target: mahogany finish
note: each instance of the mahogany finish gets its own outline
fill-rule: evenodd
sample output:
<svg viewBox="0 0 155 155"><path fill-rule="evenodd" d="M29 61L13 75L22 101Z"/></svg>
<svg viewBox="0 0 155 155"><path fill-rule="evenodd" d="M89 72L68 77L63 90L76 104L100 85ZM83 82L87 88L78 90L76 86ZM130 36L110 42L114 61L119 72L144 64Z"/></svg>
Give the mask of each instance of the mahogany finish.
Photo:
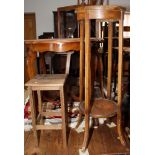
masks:
<svg viewBox="0 0 155 155"><path fill-rule="evenodd" d="M121 113L122 101L122 92L121 88L122 84L122 61L123 33L123 22L124 12L126 10L122 7L116 6L103 6L99 5L97 6L81 6L77 7L76 11L77 13L77 18L80 22L81 25L80 28L84 26L85 28L85 35L84 33L80 33L80 46L83 47L85 46L85 99L84 103L85 125L85 130L83 144L82 149L84 150L87 148L89 136L89 116L91 115L96 118L97 117L105 117L107 113L108 113L107 117L112 116L116 113L117 113L117 127L120 140L123 145L125 145L125 141L124 138L122 131ZM107 86L108 92L108 96L107 96L109 100L102 99L98 102L92 98L92 91L91 86L93 81L91 79L91 68L90 70L91 62L91 54L90 31L91 27L90 20L92 19L96 19L105 21L109 21L109 30L108 35L109 33L108 46L108 81ZM114 102L112 101L110 96L111 86L111 81L112 53L112 24L110 24L114 21L119 21L119 34L118 41L119 39L118 62L118 100L116 104L118 106L116 107ZM101 106L97 104L101 104L105 106ZM84 21L84 25L83 23L82 21ZM85 39L85 43L84 45L84 41ZM79 83L82 84L83 86L83 83ZM83 50L83 48L80 49Z"/></svg>
<svg viewBox="0 0 155 155"><path fill-rule="evenodd" d="M68 52L72 50L79 51L79 43L80 39L76 38L67 38L63 39L47 39L31 40L25 40L25 44L30 46L28 47L30 48L34 51L45 52L45 51L62 52Z"/></svg>

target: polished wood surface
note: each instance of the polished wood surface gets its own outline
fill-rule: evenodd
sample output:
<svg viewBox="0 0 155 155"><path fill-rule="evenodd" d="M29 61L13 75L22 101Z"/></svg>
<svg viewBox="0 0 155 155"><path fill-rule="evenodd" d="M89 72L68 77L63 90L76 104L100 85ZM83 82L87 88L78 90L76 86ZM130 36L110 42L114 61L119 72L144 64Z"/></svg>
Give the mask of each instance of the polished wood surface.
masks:
<svg viewBox="0 0 155 155"><path fill-rule="evenodd" d="M123 26L124 8L117 6L102 6L100 5L96 6L81 6L77 7L76 11L77 13L77 19L80 21L84 21L85 31L84 37L82 33L81 32L80 37L80 38L84 38L85 42L85 101L84 99L85 107L85 113L84 111L85 117L85 127L84 138L82 148L84 150L86 149L88 145L89 135L89 116L91 111L90 107L91 103L92 103L92 107L93 111L97 114L98 105L97 108L93 107L93 105L97 105L93 103L92 102L93 101L92 96L92 91L91 86L93 83L93 81L91 81L91 71L90 67L91 59L90 29L91 29L90 22L91 19L96 19L106 21L110 20L109 21L109 26L108 47L108 79L109 77L107 89L108 89L108 96L106 97L110 98L111 84L111 79L112 59L112 26L111 22L115 21L119 21L119 48L118 53L119 51L118 68L118 86L119 84L118 91L117 112L117 127L120 140L124 146L125 142L122 131L121 113L122 101L122 95L121 91L122 81L122 62L123 32ZM103 111L105 106L100 106L101 109L103 107ZM79 40L82 41L79 43L83 44L83 40Z"/></svg>
<svg viewBox="0 0 155 155"><path fill-rule="evenodd" d="M68 52L72 50L79 51L79 43L80 39L78 38L67 38L63 39L46 39L30 40L25 40L25 44L31 49L34 51L45 52L45 51L58 52Z"/></svg>

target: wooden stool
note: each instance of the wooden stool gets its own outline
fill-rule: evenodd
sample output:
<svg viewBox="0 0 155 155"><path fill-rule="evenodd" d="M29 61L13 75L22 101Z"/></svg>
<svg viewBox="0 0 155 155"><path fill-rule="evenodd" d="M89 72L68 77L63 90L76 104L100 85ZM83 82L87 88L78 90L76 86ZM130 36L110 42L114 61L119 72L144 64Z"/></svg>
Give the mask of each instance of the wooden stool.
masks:
<svg viewBox="0 0 155 155"><path fill-rule="evenodd" d="M30 98L31 111L32 119L32 123L34 135L36 146L40 145L39 144L40 132L40 130L47 130L58 129L62 129L63 141L63 147L66 148L67 148L67 131L68 123L67 110L67 106L65 103L65 94L64 89L67 76L67 74L51 74L53 75L47 74L41 74L36 76L25 84L27 87L28 85L28 90ZM54 90L60 90L60 96L61 108L60 112L44 112L42 106L41 91L47 91ZM59 125L61 126L55 125L44 125L43 117L45 116L62 116L62 124ZM37 93L39 110L38 115L36 110L37 109L35 105L36 105L34 98L34 94L35 90Z"/></svg>

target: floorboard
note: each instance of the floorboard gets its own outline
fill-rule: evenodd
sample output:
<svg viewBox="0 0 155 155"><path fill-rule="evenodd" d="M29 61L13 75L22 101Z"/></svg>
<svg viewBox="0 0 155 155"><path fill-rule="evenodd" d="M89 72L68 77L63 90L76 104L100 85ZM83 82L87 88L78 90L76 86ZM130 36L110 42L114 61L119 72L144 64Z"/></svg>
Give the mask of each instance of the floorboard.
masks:
<svg viewBox="0 0 155 155"><path fill-rule="evenodd" d="M88 149L89 155L129 155L129 148L127 147L122 146L118 138L116 127L112 128L110 128L104 124L105 125L103 125L96 129L93 129L89 132L91 132L91 137L89 142ZM65 151L62 146L62 141L61 130L57 131L54 130L50 131L46 130L41 132L41 136L39 148L36 148L34 144L34 140L32 131L30 132L25 132L24 139L25 137L24 144L24 149L25 155L37 155L35 154L44 155L64 155ZM75 130L71 129L70 131L68 143L68 154L71 155L79 155L79 149L81 148L83 139L83 133L77 133Z"/></svg>

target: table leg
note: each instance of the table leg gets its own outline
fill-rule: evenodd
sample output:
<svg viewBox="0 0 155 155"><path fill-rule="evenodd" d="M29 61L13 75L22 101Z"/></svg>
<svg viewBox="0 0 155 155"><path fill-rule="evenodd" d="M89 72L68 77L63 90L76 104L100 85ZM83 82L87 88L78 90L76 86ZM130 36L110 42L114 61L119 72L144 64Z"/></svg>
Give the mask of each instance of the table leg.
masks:
<svg viewBox="0 0 155 155"><path fill-rule="evenodd" d="M62 129L63 143L63 148L66 149L67 149L67 132L68 124L67 109L67 104L65 104L65 102L64 89L62 86L60 89L60 100L61 104L62 118Z"/></svg>
<svg viewBox="0 0 155 155"><path fill-rule="evenodd" d="M31 79L36 75L37 71L36 68L37 70L36 61L36 52L33 52L29 47L28 52L26 63L28 75L28 78Z"/></svg>
<svg viewBox="0 0 155 155"><path fill-rule="evenodd" d="M84 93L84 58L85 54L84 49L84 21L80 21L80 102L82 102L84 95L83 91Z"/></svg>
<svg viewBox="0 0 155 155"><path fill-rule="evenodd" d="M122 105L122 71L123 55L123 13L122 16L120 20L119 21L119 44L118 59L118 104L117 119L117 128L120 139L122 145L125 145L126 144L123 133L122 128L122 111L121 113Z"/></svg>
<svg viewBox="0 0 155 155"><path fill-rule="evenodd" d="M85 57L84 52L84 21L80 21L80 95L79 100L80 98L80 104L83 100L84 96L84 66L83 68L84 64L84 55ZM79 112L78 122L77 123L76 128L78 128L80 124L82 119L82 114L83 116L82 112Z"/></svg>
<svg viewBox="0 0 155 155"><path fill-rule="evenodd" d="M89 110L91 95L91 70L90 65L91 57L90 46L91 48L90 43L90 22L89 20L85 20L85 126L84 139L82 147L83 151L84 150L87 148L89 135Z"/></svg>
<svg viewBox="0 0 155 155"><path fill-rule="evenodd" d="M40 74L46 74L46 67L45 58L45 54L44 53L40 53L40 58L39 62L40 70Z"/></svg>
<svg viewBox="0 0 155 155"><path fill-rule="evenodd" d="M108 74L107 89L107 98L109 98L110 100L111 96L111 85L112 71L112 41L113 31L113 27L112 22L109 22L108 31Z"/></svg>
<svg viewBox="0 0 155 155"><path fill-rule="evenodd" d="M98 61L99 70L100 82L101 95L104 99L103 83L103 68L102 55L100 52L98 55L98 59L99 63Z"/></svg>

